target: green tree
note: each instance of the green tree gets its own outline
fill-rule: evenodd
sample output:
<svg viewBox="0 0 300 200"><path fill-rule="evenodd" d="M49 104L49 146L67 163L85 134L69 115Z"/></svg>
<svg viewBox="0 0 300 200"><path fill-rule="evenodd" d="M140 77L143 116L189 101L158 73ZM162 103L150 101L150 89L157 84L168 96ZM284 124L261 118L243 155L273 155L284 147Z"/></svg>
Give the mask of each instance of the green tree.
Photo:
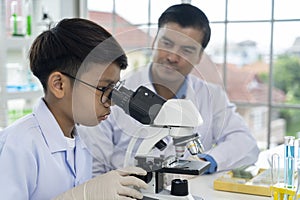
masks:
<svg viewBox="0 0 300 200"><path fill-rule="evenodd" d="M300 72L299 74L300 66L300 61L299 57L286 55L283 55L279 56L274 65L274 86L284 91L284 92L290 97L286 100L294 102L295 99L298 103L300 99Z"/></svg>
<svg viewBox="0 0 300 200"><path fill-rule="evenodd" d="M274 86L280 89L285 92L286 96L286 103L293 104L300 104L300 72L299 74L300 66L300 58L295 56L286 55L279 56L274 64ZM300 130L299 120L300 118L300 114L298 110L290 109L285 109L280 112L281 117L285 119L287 123L288 130L287 131L292 133L296 130Z"/></svg>

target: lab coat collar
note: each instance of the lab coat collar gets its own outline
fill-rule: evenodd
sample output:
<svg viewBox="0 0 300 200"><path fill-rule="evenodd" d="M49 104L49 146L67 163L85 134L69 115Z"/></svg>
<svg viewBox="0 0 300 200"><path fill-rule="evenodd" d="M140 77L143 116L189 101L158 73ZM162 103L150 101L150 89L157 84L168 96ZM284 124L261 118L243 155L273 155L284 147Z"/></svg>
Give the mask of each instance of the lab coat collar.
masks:
<svg viewBox="0 0 300 200"><path fill-rule="evenodd" d="M180 87L175 95L174 99L175 98L176 99L184 99L186 98L187 88L187 77L185 77L185 79L183 83ZM152 66L152 62L150 65L149 63L148 70L148 78L151 83L153 83L153 79L151 71ZM153 88L153 90L155 90L153 86L153 84L151 84Z"/></svg>
<svg viewBox="0 0 300 200"><path fill-rule="evenodd" d="M33 114L38 122L39 125L43 136L47 145L52 153L62 151L66 151L67 149L67 142L63 133L59 125L53 115L48 108L43 99L40 99L37 105L33 110ZM75 142L77 149L78 147L79 135L77 132L75 135ZM81 146L81 148L86 148L86 146L84 143L80 142Z"/></svg>

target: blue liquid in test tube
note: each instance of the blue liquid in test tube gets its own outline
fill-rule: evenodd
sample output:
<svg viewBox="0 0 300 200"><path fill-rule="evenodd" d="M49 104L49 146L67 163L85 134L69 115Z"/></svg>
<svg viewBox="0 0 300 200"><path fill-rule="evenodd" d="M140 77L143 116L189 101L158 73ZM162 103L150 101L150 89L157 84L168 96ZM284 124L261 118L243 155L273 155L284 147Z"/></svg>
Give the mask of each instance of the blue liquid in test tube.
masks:
<svg viewBox="0 0 300 200"><path fill-rule="evenodd" d="M284 169L284 181L285 187L292 188L294 185L294 166L295 158L294 154L295 148L295 137L293 136L287 136L283 139L285 139L285 143L284 144L285 150L284 154L285 158Z"/></svg>

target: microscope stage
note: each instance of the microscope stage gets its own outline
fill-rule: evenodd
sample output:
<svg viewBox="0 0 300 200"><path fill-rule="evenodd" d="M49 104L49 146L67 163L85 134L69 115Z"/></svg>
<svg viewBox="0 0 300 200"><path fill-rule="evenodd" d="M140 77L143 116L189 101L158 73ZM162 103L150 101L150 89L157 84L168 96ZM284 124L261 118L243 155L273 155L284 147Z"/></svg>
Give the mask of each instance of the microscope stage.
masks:
<svg viewBox="0 0 300 200"><path fill-rule="evenodd" d="M159 172L170 173L179 174L196 175L200 175L204 173L210 166L210 163L205 161L199 160L195 161L185 160L180 160L179 158L179 160L173 163L172 164L170 167L165 167L159 170Z"/></svg>

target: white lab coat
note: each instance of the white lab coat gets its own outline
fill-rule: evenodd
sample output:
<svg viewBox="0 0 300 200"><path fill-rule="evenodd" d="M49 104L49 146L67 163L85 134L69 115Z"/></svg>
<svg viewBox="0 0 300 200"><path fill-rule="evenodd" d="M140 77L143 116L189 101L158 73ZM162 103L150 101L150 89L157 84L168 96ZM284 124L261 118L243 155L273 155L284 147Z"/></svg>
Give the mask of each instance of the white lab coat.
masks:
<svg viewBox="0 0 300 200"><path fill-rule="evenodd" d="M32 113L20 119L10 126L0 132L0 199L28 199L32 200L51 199L68 190L89 180L92 176L92 157L85 145L77 134L75 136L75 160L71 162L69 158L72 153L68 146L66 139L56 120L42 99L41 98ZM74 163L75 170L71 163Z"/></svg>
<svg viewBox="0 0 300 200"><path fill-rule="evenodd" d="M201 140L205 149L204 153L213 157L217 164L217 172L255 163L258 157L259 151L257 144L242 118L235 110L236 108L234 104L230 103L226 94L223 89L219 86L208 83L191 74L186 77L187 84L186 99L190 99L198 109L203 119L203 124L195 128L195 132L201 135ZM111 114L107 120L102 122L96 127L82 127L78 130L85 142L90 148L94 157L93 170L94 174L103 173L116 168L123 167L125 154L131 137L141 133L146 137L154 133L150 133L144 126L127 115L118 106L113 106ZM133 74L132 78L126 79L126 87L134 91L141 85L145 86L154 91L155 91L149 77L149 66Z"/></svg>

